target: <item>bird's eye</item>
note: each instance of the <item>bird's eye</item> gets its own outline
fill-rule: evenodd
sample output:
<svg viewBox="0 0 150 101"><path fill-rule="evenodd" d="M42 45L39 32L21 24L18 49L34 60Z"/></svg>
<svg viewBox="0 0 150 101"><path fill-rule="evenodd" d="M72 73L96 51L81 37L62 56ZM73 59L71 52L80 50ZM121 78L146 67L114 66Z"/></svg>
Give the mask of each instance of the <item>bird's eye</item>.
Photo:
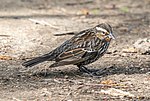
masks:
<svg viewBox="0 0 150 101"><path fill-rule="evenodd" d="M102 32L102 35L105 35L106 33L107 32Z"/></svg>
<svg viewBox="0 0 150 101"><path fill-rule="evenodd" d="M102 35L108 35L110 33L106 32L101 32Z"/></svg>

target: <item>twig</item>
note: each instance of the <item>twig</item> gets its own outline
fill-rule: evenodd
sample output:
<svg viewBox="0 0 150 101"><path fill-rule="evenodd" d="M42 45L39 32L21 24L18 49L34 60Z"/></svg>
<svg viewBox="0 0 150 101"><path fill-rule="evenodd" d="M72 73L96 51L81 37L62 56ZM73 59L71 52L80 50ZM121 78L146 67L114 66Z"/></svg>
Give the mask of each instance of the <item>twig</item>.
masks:
<svg viewBox="0 0 150 101"><path fill-rule="evenodd" d="M43 20L39 21L40 20L30 19L29 20L37 24L40 24L46 26L44 25L49 26L55 29L59 29L59 28Z"/></svg>
<svg viewBox="0 0 150 101"><path fill-rule="evenodd" d="M0 35L2 37L10 37L10 35Z"/></svg>
<svg viewBox="0 0 150 101"><path fill-rule="evenodd" d="M129 86L122 86L112 85L100 84L92 84L86 83L83 85L90 86L95 86L108 87L112 87L123 88L127 88Z"/></svg>
<svg viewBox="0 0 150 101"><path fill-rule="evenodd" d="M69 32L67 33L55 34L54 35L54 36L58 36L69 35L74 35L78 33L76 32Z"/></svg>
<svg viewBox="0 0 150 101"><path fill-rule="evenodd" d="M63 84L64 83L58 80L54 79L53 81L59 84Z"/></svg>
<svg viewBox="0 0 150 101"><path fill-rule="evenodd" d="M80 2L75 3L77 2L71 3L67 3L65 4L71 6L76 5L81 5L93 3L93 1L91 0L88 1Z"/></svg>
<svg viewBox="0 0 150 101"><path fill-rule="evenodd" d="M14 97L12 99L15 101L21 101L21 100Z"/></svg>

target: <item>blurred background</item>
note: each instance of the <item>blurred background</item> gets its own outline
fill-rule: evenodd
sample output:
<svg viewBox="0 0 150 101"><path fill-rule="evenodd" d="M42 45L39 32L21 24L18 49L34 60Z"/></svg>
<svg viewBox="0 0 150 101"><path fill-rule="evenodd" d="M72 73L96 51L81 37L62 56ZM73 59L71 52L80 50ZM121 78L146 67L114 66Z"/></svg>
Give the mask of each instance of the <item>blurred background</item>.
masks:
<svg viewBox="0 0 150 101"><path fill-rule="evenodd" d="M39 49L36 53L37 54L42 52L40 50L42 46L46 52L50 49L46 47L54 47L56 43L60 43L56 41L62 40L60 42L64 41L64 37L53 37L53 34L66 32L73 31L80 31L94 26L100 23L105 22L109 23L113 26L117 39L121 40L120 46L117 48L122 48L122 43L128 41L128 44L123 45L124 46L135 43L133 41L137 40L137 38L143 38L149 36L149 14L150 0L144 0L143 1L137 0L133 1L113 0L112 1L106 0L51 0L7 0L5 1L1 1L0 6L0 18L1 22L0 27L0 35L4 37L0 37L1 38L1 46L2 54L4 55L8 53L8 55L12 54L17 58L25 52L29 51L33 51ZM5 36L10 36L6 38ZM5 41L7 43L4 45ZM6 45L8 42L8 46ZM61 38L58 40L56 39ZM7 52L4 51L7 50ZM25 55L26 56L29 54ZM54 42L54 46L53 45Z"/></svg>
<svg viewBox="0 0 150 101"><path fill-rule="evenodd" d="M142 99L150 100L150 79L149 75L150 71L150 6L150 0L0 0L0 91L0 101L7 101L38 100L40 101L44 99L48 101L87 101L85 100L91 101L104 100L119 101L122 99L127 101L133 99ZM50 62L38 65L37 68L33 68L32 70L24 71L21 63L26 60L48 52L60 45L63 42L72 36L68 35L62 36L54 36L54 34L59 34L67 32L80 31L96 26L98 24L104 22L109 23L113 28L116 39L112 41L106 55L89 66L96 68L104 68L113 67L106 73L102 75L102 78L93 78L84 76L78 72L78 68L74 66L66 66L58 68L49 69ZM119 85L120 89L129 92L134 95L126 95L127 97L114 96L112 92L107 93L101 92L101 87L97 86L93 87L93 84L102 84L110 86L102 89L107 91L107 88L118 88L112 84ZM88 85L85 84L92 84L92 87ZM127 88L120 87L122 85Z"/></svg>

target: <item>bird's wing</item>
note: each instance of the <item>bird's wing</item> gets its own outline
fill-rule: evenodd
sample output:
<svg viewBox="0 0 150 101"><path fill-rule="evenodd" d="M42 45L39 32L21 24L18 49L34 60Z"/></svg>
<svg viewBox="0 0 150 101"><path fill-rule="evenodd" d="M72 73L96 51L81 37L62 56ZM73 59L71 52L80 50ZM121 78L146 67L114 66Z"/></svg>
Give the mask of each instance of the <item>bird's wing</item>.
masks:
<svg viewBox="0 0 150 101"><path fill-rule="evenodd" d="M78 49L74 49L64 52L58 56L55 60L56 62L49 67L53 67L62 66L64 65L75 64L81 62L85 60L86 59L81 57L83 57L83 55L88 51L83 49L83 48L76 48Z"/></svg>
<svg viewBox="0 0 150 101"><path fill-rule="evenodd" d="M56 61L60 61L71 57L74 57L78 59L82 58L82 57L85 53L87 51L82 48L76 48L78 49L74 49L64 52L57 57L56 60Z"/></svg>

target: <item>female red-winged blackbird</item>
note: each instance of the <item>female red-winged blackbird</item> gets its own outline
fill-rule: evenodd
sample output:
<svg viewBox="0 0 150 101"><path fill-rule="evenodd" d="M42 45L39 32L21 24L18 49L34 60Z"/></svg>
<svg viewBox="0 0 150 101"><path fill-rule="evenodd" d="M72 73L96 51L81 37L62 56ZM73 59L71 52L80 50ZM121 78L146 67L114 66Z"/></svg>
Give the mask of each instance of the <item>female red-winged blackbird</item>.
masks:
<svg viewBox="0 0 150 101"><path fill-rule="evenodd" d="M56 62L49 66L51 67L55 67L60 66L73 64L78 66L80 71L88 73L92 73L92 71L91 71L84 66L85 65L89 64L97 60L102 56L103 56L106 51L107 50L110 43L111 39L114 39L114 36L112 32L112 28L109 24L105 23L102 23L90 29L84 30L80 32L75 34L72 38L66 41L61 45L47 54L41 56L25 62L22 65L26 67L30 67L42 62L47 61L54 61Z"/></svg>

